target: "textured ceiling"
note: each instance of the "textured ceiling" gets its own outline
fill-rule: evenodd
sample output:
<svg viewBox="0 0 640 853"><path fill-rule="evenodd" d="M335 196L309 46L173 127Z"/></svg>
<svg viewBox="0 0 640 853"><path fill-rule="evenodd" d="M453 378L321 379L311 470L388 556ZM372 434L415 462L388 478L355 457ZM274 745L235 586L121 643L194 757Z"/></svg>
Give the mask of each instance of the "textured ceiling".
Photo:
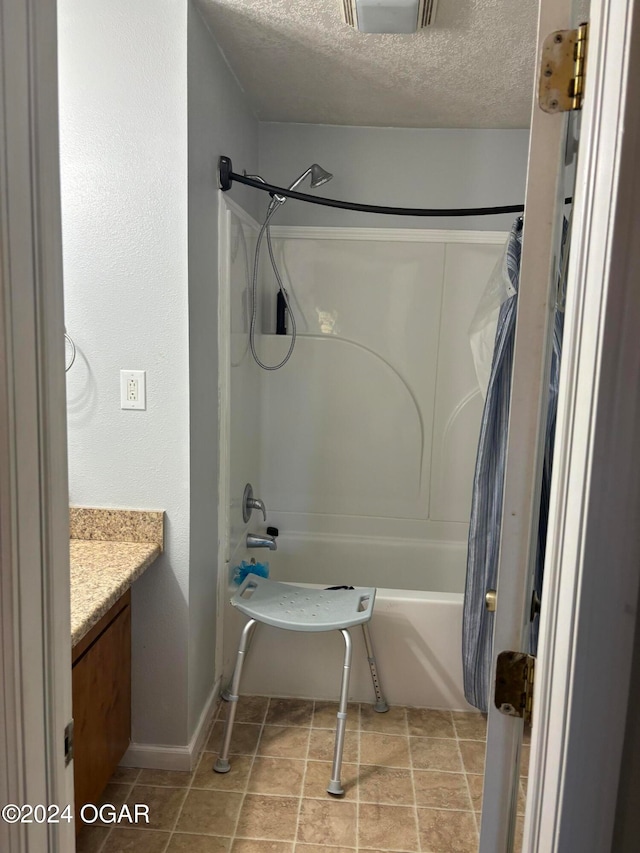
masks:
<svg viewBox="0 0 640 853"><path fill-rule="evenodd" d="M435 26L411 35L376 35L360 33L342 22L341 0L199 0L203 14L261 121L384 126L492 128L528 127L530 118L537 10L536 0L439 0Z"/></svg>

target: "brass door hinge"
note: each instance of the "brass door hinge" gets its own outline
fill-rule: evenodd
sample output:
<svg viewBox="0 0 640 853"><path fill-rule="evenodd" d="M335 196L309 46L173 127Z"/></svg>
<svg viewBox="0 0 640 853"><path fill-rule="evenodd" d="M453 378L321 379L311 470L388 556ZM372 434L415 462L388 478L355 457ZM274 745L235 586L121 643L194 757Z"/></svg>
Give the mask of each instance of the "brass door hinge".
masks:
<svg viewBox="0 0 640 853"><path fill-rule="evenodd" d="M542 110L551 113L581 109L583 100L586 67L588 32L589 23L584 23L574 30L561 30L551 33L544 41L542 51L540 69L538 101Z"/></svg>
<svg viewBox="0 0 640 853"><path fill-rule="evenodd" d="M535 665L535 657L521 652L506 651L499 654L497 659L496 680L494 700L496 706L501 713L511 716L520 717L530 724L532 716L533 696Z"/></svg>

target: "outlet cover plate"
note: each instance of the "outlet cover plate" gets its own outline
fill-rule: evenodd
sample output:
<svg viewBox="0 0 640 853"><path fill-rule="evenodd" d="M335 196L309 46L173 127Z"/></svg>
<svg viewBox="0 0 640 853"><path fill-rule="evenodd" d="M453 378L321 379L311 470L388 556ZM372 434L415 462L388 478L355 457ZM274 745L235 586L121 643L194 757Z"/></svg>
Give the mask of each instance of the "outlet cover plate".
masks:
<svg viewBox="0 0 640 853"><path fill-rule="evenodd" d="M146 410L146 371L142 370L124 370L123 368L120 372L120 395L121 409L130 410Z"/></svg>

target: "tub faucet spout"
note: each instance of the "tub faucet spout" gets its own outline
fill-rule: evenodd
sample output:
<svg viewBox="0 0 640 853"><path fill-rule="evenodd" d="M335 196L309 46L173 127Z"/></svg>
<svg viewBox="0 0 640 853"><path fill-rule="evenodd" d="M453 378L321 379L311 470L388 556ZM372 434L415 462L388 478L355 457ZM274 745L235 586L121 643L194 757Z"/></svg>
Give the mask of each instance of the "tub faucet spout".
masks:
<svg viewBox="0 0 640 853"><path fill-rule="evenodd" d="M246 539L246 544L247 548L267 548L273 551L277 550L277 542L274 536L267 534L260 535L251 533L248 533Z"/></svg>

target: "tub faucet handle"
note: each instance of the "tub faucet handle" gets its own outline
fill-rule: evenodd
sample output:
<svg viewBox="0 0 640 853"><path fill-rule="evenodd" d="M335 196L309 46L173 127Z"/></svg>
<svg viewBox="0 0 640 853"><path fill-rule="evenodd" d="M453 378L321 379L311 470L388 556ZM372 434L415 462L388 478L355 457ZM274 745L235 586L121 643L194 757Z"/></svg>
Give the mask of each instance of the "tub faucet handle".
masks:
<svg viewBox="0 0 640 853"><path fill-rule="evenodd" d="M251 484L247 483L244 490L242 505L243 520L246 524L250 519L253 510L256 509L262 511L263 519L266 523L266 507L263 501L254 497Z"/></svg>
<svg viewBox="0 0 640 853"><path fill-rule="evenodd" d="M263 519L266 523L267 516L266 511L266 507L263 501L259 499L255 498L251 498L247 503L247 505L251 510L256 509L261 510L263 517Z"/></svg>

